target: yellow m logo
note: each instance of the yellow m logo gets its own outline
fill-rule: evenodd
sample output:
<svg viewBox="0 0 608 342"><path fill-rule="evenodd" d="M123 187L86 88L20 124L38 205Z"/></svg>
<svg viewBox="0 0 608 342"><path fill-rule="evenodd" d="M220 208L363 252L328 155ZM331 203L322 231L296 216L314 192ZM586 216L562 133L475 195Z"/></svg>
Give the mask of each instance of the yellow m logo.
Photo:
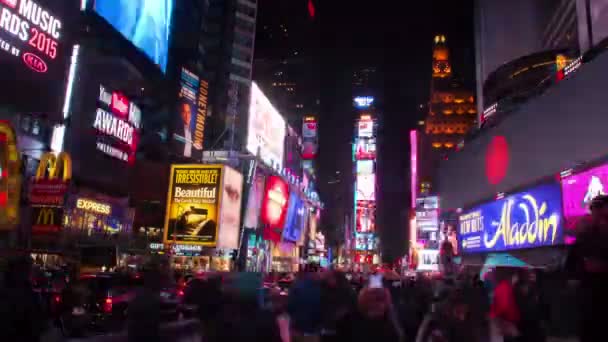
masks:
<svg viewBox="0 0 608 342"><path fill-rule="evenodd" d="M55 217L53 208L40 208L37 219L36 224L37 225L55 225L55 220L54 222Z"/></svg>
<svg viewBox="0 0 608 342"><path fill-rule="evenodd" d="M62 151L57 157L53 152L48 152L42 156L36 173L35 180L45 179L53 180L60 177L65 182L70 181L72 174L72 163L70 155Z"/></svg>

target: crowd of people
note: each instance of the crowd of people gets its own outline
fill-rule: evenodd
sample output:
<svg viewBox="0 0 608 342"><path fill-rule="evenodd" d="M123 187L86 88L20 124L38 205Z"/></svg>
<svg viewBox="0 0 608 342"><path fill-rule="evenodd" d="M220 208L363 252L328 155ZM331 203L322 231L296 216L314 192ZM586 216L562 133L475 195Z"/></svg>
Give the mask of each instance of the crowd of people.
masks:
<svg viewBox="0 0 608 342"><path fill-rule="evenodd" d="M544 342L548 336L579 336L579 342L605 341L602 323L603 310L608 303L608 237L608 196L599 196L591 205L592 214L571 249L564 267L551 274L530 268L495 267L481 279L478 272L463 271L451 277L431 277L421 274L414 278L402 277L393 270L383 269L369 273L323 270L314 266L280 279L270 276L265 285L261 274L244 272L216 274L189 280L183 301L196 307L194 316L200 323L200 340L208 342L239 341L290 342L342 341L487 342ZM0 332L7 341L39 341L47 324L43 307L30 281L32 262L25 257L9 261L0 290ZM164 276L162 268L153 267L144 272L144 286L129 305L126 327L130 341L161 341L158 290Z"/></svg>

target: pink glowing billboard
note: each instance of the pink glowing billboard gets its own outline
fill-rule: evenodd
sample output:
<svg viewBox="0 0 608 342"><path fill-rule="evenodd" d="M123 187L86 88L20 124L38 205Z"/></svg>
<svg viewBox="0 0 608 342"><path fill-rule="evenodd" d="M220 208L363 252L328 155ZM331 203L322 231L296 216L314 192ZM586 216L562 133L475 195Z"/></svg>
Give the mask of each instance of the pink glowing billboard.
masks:
<svg viewBox="0 0 608 342"><path fill-rule="evenodd" d="M572 233L579 223L580 219L589 214L589 204L597 195L608 194L608 164L606 164L578 173L567 176L562 179L563 212L566 225L566 233Z"/></svg>

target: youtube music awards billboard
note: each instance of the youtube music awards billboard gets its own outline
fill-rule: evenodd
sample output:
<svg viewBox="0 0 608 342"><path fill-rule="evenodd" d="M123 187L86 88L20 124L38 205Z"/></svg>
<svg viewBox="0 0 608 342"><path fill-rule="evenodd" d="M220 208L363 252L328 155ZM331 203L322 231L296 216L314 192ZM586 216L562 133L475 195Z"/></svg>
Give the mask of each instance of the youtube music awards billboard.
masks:
<svg viewBox="0 0 608 342"><path fill-rule="evenodd" d="M77 17L78 5L72 1L42 0L0 0L0 64L3 82L11 85L4 88L0 96L0 102L15 104L20 110L31 112L59 112L64 97L67 66L72 47L69 35L69 20L73 20Z"/></svg>

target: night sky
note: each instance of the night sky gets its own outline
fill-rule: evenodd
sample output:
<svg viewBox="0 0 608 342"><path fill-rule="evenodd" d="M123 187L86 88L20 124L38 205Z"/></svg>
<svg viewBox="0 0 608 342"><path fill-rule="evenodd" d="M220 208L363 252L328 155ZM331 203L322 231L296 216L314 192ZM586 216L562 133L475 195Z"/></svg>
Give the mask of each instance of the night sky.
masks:
<svg viewBox="0 0 608 342"><path fill-rule="evenodd" d="M307 46L318 46L318 57L320 73L320 148L318 162L320 173L319 181L322 199L326 204L323 226L339 225L327 212L341 206L352 206L353 200L347 194L352 171L350 143L353 137L355 113L352 108L351 77L353 67L376 66L381 77L380 88L382 101L378 105L381 113L379 127L379 164L378 225L383 243L384 258L389 260L404 254L406 249L407 211L409 204L409 132L425 114L420 114L419 105L428 102L433 36L441 32L446 35L452 58L453 71L474 91L473 0L450 1L446 0L410 1L379 0L375 1L349 0L316 0L314 24L318 29L311 31L305 22L289 29L303 30ZM281 4L289 2L294 9L290 13L297 13L300 7L302 16L308 16L306 0L280 0ZM259 4L260 16L272 15L271 0L261 0ZM342 186L328 183L340 178Z"/></svg>

